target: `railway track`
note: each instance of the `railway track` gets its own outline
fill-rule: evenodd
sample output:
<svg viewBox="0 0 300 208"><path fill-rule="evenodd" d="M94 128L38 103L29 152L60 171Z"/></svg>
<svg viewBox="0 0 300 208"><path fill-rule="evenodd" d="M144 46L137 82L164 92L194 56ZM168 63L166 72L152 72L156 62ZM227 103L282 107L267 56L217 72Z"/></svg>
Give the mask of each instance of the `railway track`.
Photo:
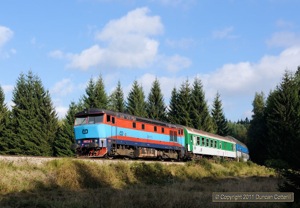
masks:
<svg viewBox="0 0 300 208"><path fill-rule="evenodd" d="M144 160L136 159L138 160L122 159L115 159L95 158L90 158L86 157L82 158L76 158L68 157L70 158L60 157L53 157L33 156L14 156L0 155L0 161L10 162L16 164L28 164L41 165L53 160L66 159L76 160L78 161L93 162L99 164L110 164L122 162L127 163L137 163L135 162L144 163L161 163L167 165L173 164L178 165L183 165L186 163L182 162L162 161Z"/></svg>

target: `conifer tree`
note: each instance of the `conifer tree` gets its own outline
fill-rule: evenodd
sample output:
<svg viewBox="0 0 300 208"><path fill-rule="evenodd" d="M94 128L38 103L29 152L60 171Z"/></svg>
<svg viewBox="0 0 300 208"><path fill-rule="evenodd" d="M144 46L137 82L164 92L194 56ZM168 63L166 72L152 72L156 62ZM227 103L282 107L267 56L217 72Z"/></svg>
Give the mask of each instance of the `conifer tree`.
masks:
<svg viewBox="0 0 300 208"><path fill-rule="evenodd" d="M200 79L196 78L195 77L191 94L190 116L192 121L192 125L195 129L199 129L210 132L214 132L214 125L208 109L208 106L205 99L205 93L204 93L202 84Z"/></svg>
<svg viewBox="0 0 300 208"><path fill-rule="evenodd" d="M192 126L192 122L190 117L191 105L191 91L188 80L184 81L186 82L183 82L180 88L178 96L178 108L179 124L186 126Z"/></svg>
<svg viewBox="0 0 300 208"><path fill-rule="evenodd" d="M90 78L88 85L85 91L86 93L86 95L84 95L81 102L82 102L83 108L96 108L96 101L95 88L95 84L92 78Z"/></svg>
<svg viewBox="0 0 300 208"><path fill-rule="evenodd" d="M249 139L248 146L250 154L250 158L255 162L259 163L260 164L264 164L264 163L267 158L267 149L266 132L267 134L266 121L265 112L266 104L265 97L263 92L259 93L256 93L252 104L253 108L252 113L253 111L252 119L250 122L250 126L248 132L248 137Z"/></svg>
<svg viewBox="0 0 300 208"><path fill-rule="evenodd" d="M9 138L10 140L9 130L10 124L9 126L10 118L10 113L5 103L5 96L2 88L0 85L0 152L1 154L5 154L7 151L9 147L8 144Z"/></svg>
<svg viewBox="0 0 300 208"><path fill-rule="evenodd" d="M62 125L59 126L58 129L55 141L54 142L54 156L71 156L74 154L74 150L71 148L74 143L75 145L74 125L75 119L75 115L79 110L78 111L78 106L73 102L71 102L70 106L69 104L69 109L64 120L63 121Z"/></svg>
<svg viewBox="0 0 300 208"><path fill-rule="evenodd" d="M213 103L212 114L212 116L217 128L216 134L220 135L221 136L227 136L228 134L228 128L227 121L225 118L222 107L222 103L220 99L220 95L221 94L217 93Z"/></svg>
<svg viewBox="0 0 300 208"><path fill-rule="evenodd" d="M268 138L268 148L269 158L276 160L282 161L286 165L291 168L299 168L300 160L300 152L298 148L300 144L300 92L300 83L297 78L298 77L290 73L286 72L281 83L272 94L268 97L266 111L266 123L268 131L267 140Z"/></svg>
<svg viewBox="0 0 300 208"><path fill-rule="evenodd" d="M286 72L280 84L275 91L270 94L267 100L266 113L266 124L268 132L266 139L266 143L269 157L266 163L276 168L280 168L280 173L283 179L283 183L279 187L279 191L292 192L296 195L295 196L293 207L299 207L300 201L300 153L299 149L300 145L300 66L294 75L290 73Z"/></svg>
<svg viewBox="0 0 300 208"><path fill-rule="evenodd" d="M100 75L97 80L95 86L95 93L94 91L95 99L95 107L98 108L103 109L107 109L108 105L108 97L106 93L104 83L101 75Z"/></svg>
<svg viewBox="0 0 300 208"><path fill-rule="evenodd" d="M163 96L161 92L160 85L159 81L156 78L155 80L152 84L152 88L151 89L148 97L147 108L148 117L152 119L163 121L166 121L166 105L165 107Z"/></svg>
<svg viewBox="0 0 300 208"><path fill-rule="evenodd" d="M12 130L14 134L12 139L10 140L10 144L13 148L8 151L13 154L38 155L52 155L53 142L56 134L57 126L57 118L56 113L52 104L49 92L45 90L40 79L30 71L29 71L27 75L21 74L17 81L17 83L13 92L13 98L12 100L15 104L12 109Z"/></svg>
<svg viewBox="0 0 300 208"><path fill-rule="evenodd" d="M127 105L126 108L128 113L134 115L142 117L147 117L146 106L145 97L144 92L142 86L139 86L137 81L135 80L132 87L131 91L129 93L127 101Z"/></svg>
<svg viewBox="0 0 300 208"><path fill-rule="evenodd" d="M175 87L174 87L172 91L171 96L169 107L168 114L167 112L168 117L168 121L173 124L179 124L179 103L178 105L179 100L177 91Z"/></svg>
<svg viewBox="0 0 300 208"><path fill-rule="evenodd" d="M125 112L125 107L124 94L121 85L120 81L119 80L116 88L112 93L110 96L109 103L109 109L118 112Z"/></svg>

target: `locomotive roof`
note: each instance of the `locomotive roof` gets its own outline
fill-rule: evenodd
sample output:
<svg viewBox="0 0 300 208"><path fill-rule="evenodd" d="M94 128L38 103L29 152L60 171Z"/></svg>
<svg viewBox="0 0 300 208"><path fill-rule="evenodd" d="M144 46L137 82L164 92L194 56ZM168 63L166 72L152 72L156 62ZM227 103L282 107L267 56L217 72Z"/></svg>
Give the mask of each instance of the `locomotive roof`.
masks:
<svg viewBox="0 0 300 208"><path fill-rule="evenodd" d="M176 128L179 127L179 126L172 124L155 120L141 117L135 116L129 114L117 112L109 110L94 108L89 108L91 109L86 109L82 111L75 114L75 117L80 117L90 115L107 114L120 118L124 118L126 119L135 121L148 123L163 126Z"/></svg>
<svg viewBox="0 0 300 208"><path fill-rule="evenodd" d="M204 135L211 138L215 138L227 141L234 142L235 144L235 139L234 139L230 137L225 137L211 133L201 130L199 130L189 127L183 127L186 128L189 132L194 133Z"/></svg>

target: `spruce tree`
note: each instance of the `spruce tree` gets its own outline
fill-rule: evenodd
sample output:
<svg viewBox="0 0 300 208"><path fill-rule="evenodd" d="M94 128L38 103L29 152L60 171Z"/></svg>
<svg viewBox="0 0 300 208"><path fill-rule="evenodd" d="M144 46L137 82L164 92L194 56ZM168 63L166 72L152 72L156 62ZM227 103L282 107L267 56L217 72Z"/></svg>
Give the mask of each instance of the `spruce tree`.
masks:
<svg viewBox="0 0 300 208"><path fill-rule="evenodd" d="M101 75L100 75L97 80L95 86L95 93L94 91L95 99L95 107L98 108L103 109L107 109L108 105L108 97L106 93L104 83Z"/></svg>
<svg viewBox="0 0 300 208"><path fill-rule="evenodd" d="M5 103L5 96L2 88L0 85L0 154L5 154L9 148L8 143L8 142L10 139L10 130L9 132L10 124L9 126L10 118L10 113Z"/></svg>
<svg viewBox="0 0 300 208"><path fill-rule="evenodd" d="M18 79L13 94L13 98L12 100L15 104L12 109L12 130L14 135L9 144L13 147L9 150L11 154L36 155L43 155L48 156L52 155L53 142L56 134L57 126L57 118L56 113L52 104L49 92L45 90L40 79L30 71L29 71L27 75L21 74Z"/></svg>
<svg viewBox="0 0 300 208"><path fill-rule="evenodd" d="M161 92L160 85L159 81L156 78L155 80L152 84L152 87L148 96L147 109L148 116L149 118L162 121L166 121L166 105L165 107L163 96Z"/></svg>
<svg viewBox="0 0 300 208"><path fill-rule="evenodd" d="M116 88L112 93L110 96L109 101L109 109L118 112L125 112L125 107L124 94L121 85L120 81L119 80Z"/></svg>
<svg viewBox="0 0 300 208"><path fill-rule="evenodd" d="M71 148L74 143L75 145L74 125L75 119L75 115L79 110L78 111L78 106L73 102L71 102L70 106L69 104L69 109L63 122L58 128L57 134L54 143L54 156L70 156L74 155L74 150Z"/></svg>
<svg viewBox="0 0 300 208"><path fill-rule="evenodd" d="M180 88L178 96L178 108L179 124L186 126L192 126L192 122L190 117L191 105L191 91L188 80L184 81L186 82L183 82Z"/></svg>
<svg viewBox="0 0 300 208"><path fill-rule="evenodd" d="M263 92L259 93L256 93L252 104L253 108L252 112L253 112L252 118L250 122L250 126L248 132L248 139L249 137L248 146L250 154L250 157L253 161L262 165L265 161L267 158L267 144L268 146L266 139L267 138L266 133L267 133L266 122L265 112L266 104L265 97Z"/></svg>
<svg viewBox="0 0 300 208"><path fill-rule="evenodd" d="M174 87L171 94L171 100L170 98L169 108L167 113L168 119L169 122L173 124L179 124L179 106L178 102L179 102L178 94L176 88Z"/></svg>
<svg viewBox="0 0 300 208"><path fill-rule="evenodd" d="M137 81L135 80L132 87L131 91L130 91L128 96L126 110L129 114L138 116L143 117L147 117L146 105L144 92L142 86L139 86Z"/></svg>
<svg viewBox="0 0 300 208"><path fill-rule="evenodd" d="M84 95L81 101L83 106L83 108L96 108L96 101L95 88L95 84L92 78L90 78L88 85L85 91L86 93L86 95Z"/></svg>
<svg viewBox="0 0 300 208"><path fill-rule="evenodd" d="M269 158L279 161L291 168L299 168L300 160L300 151L297 149L300 145L300 95L299 90L300 85L297 76L291 74L291 73L286 72L284 76L282 81L275 91L268 97L266 111L266 123L268 131L268 148Z"/></svg>
<svg viewBox="0 0 300 208"><path fill-rule="evenodd" d="M222 107L222 103L220 99L220 94L217 92L216 96L213 103L212 114L212 116L217 128L216 134L220 135L221 136L227 136L228 134L228 129L227 120L225 119L225 115L224 115Z"/></svg>
<svg viewBox="0 0 300 208"><path fill-rule="evenodd" d="M192 127L196 129L199 129L210 132L214 132L214 125L211 117L209 112L207 103L205 99L205 93L204 93L202 84L200 79L196 78L195 77L191 94L190 116L192 121Z"/></svg>
<svg viewBox="0 0 300 208"><path fill-rule="evenodd" d="M296 195L295 196L293 207L299 207L300 203L300 153L299 149L300 145L300 67L299 66L297 72L293 74L286 72L280 84L275 91L271 93L267 100L266 113L266 124L268 132L267 137L267 147L269 160L266 163L280 169L280 173L283 179L283 183L279 187L279 191L292 192Z"/></svg>

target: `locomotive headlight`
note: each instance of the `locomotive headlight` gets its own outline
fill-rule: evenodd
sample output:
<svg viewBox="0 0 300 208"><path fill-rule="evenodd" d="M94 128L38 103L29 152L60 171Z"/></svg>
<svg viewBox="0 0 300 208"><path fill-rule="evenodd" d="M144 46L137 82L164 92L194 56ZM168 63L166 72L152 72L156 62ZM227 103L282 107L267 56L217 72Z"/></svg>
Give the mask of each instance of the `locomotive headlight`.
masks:
<svg viewBox="0 0 300 208"><path fill-rule="evenodd" d="M80 141L76 142L79 144L80 144Z"/></svg>
<svg viewBox="0 0 300 208"><path fill-rule="evenodd" d="M96 138L95 142L97 143L98 141Z"/></svg>

